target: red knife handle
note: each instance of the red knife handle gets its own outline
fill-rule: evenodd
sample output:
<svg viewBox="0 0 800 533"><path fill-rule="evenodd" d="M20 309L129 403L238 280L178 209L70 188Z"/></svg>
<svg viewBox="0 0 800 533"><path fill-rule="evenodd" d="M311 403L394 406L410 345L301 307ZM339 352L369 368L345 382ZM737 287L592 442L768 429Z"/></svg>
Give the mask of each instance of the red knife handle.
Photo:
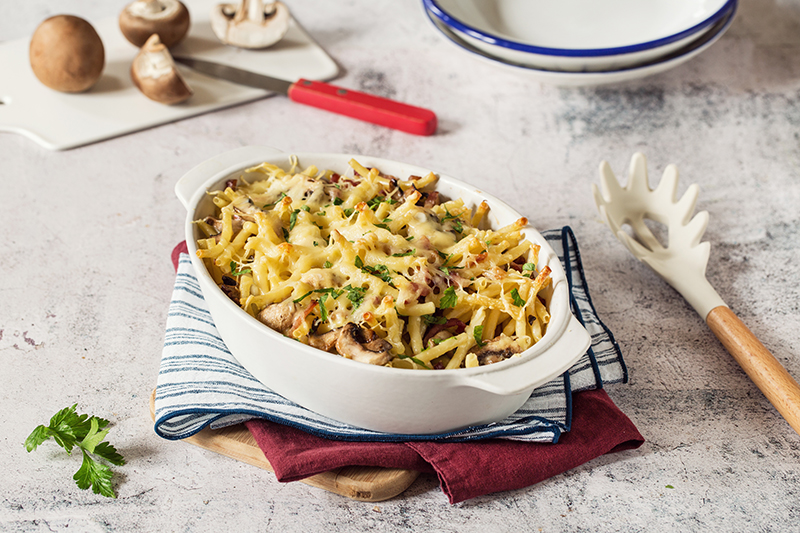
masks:
<svg viewBox="0 0 800 533"><path fill-rule="evenodd" d="M431 135L436 131L437 117L432 111L381 97L339 87L322 82L300 79L289 87L288 96L293 101L379 125L418 135Z"/></svg>

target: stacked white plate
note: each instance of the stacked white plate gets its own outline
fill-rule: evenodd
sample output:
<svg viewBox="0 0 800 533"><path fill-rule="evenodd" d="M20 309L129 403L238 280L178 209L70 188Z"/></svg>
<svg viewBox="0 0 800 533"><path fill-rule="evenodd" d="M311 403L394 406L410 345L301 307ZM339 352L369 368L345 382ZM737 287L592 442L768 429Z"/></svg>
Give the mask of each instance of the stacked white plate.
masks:
<svg viewBox="0 0 800 533"><path fill-rule="evenodd" d="M561 85L594 85L631 80L665 71L690 59L711 46L729 27L736 13L737 0L535 0L422 0L426 12L433 25L448 39L461 48L495 64L528 74L543 82Z"/></svg>

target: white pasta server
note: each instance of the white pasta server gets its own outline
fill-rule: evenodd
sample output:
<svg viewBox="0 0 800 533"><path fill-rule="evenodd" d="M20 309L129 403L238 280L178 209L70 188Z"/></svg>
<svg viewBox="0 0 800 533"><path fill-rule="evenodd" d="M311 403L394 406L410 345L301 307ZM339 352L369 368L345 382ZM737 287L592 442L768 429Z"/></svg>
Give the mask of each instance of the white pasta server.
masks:
<svg viewBox="0 0 800 533"><path fill-rule="evenodd" d="M717 338L795 431L800 432L800 386L779 362L724 302L705 277L710 248L709 242L700 243L708 222L708 213L704 211L692 217L699 191L697 184L691 185L680 200L676 199L678 172L674 164L666 167L661 181L654 191L649 188L645 156L638 152L631 160L628 180L624 188L618 183L608 163L603 161L600 166L601 187L593 186L594 198L600 213L615 235L635 257L649 266L682 295L705 321ZM663 246L645 223L646 218L668 227L668 245ZM622 227L629 225L636 237L631 237Z"/></svg>

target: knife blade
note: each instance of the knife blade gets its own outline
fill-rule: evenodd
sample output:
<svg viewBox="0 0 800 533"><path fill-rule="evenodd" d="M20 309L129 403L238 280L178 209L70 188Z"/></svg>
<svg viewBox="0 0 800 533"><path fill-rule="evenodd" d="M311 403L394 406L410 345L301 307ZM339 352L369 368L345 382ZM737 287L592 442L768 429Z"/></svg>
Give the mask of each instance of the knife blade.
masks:
<svg viewBox="0 0 800 533"><path fill-rule="evenodd" d="M293 82L214 62L189 57L173 56L174 60L196 71L209 76L286 95L293 101L371 123L418 135L433 135L437 126L437 117L432 111L382 97L340 87L323 82L303 79Z"/></svg>

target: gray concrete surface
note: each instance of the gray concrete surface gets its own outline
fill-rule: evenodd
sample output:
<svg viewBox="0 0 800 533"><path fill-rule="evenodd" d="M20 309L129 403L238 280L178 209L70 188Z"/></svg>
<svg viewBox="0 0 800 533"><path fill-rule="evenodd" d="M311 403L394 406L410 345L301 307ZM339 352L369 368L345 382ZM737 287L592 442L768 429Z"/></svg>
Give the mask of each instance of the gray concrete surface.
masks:
<svg viewBox="0 0 800 533"><path fill-rule="evenodd" d="M437 136L422 138L365 125L274 97L61 153L46 151L20 135L0 134L0 186L6 235L0 256L0 400L5 409L0 420L0 530L9 531L439 531L789 531L800 527L800 438L776 413L684 301L651 271L634 261L599 220L589 191L603 158L621 175L635 150L647 154L653 184L667 164L676 163L682 172L681 191L696 181L702 189L698 207L711 215L706 237L712 244L708 275L720 294L795 376L800 376L800 255L800 1L744 0L729 32L709 50L683 66L657 76L612 87L568 89L542 85L479 61L444 41L429 25L418 0L288 2L295 16L344 69L339 84L425 105L437 111L441 124ZM183 209L171 190L182 173L212 155L246 144L268 144L290 151L350 152L382 156L421 165L479 185L524 212L539 229L571 225L578 237L595 306L622 346L631 381L608 392L648 440L640 449L602 458L526 489L449 505L432 477L423 476L399 498L377 504L358 503L299 483L279 484L269 473L182 443L163 441L153 433L146 400L155 383L173 273L168 254L182 237ZM71 478L79 460L50 445L28 455L21 444L30 431L58 409L77 402L80 409L112 420L111 439L129 462L116 470L117 501L78 490ZM66 11L94 20L115 15L126 1L34 0L0 6L0 41L26 37L48 15Z"/></svg>

